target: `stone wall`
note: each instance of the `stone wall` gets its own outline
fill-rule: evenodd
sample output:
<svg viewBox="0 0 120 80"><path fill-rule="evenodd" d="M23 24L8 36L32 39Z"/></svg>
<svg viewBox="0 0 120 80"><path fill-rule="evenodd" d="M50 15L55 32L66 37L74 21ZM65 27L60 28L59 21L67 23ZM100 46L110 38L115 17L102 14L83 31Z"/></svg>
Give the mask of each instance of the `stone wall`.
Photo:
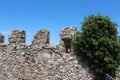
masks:
<svg viewBox="0 0 120 80"><path fill-rule="evenodd" d="M33 44L41 44L39 45L49 44L51 42L49 41L50 35L49 37L50 32L46 29L42 29L38 31L37 31L35 35L34 36L32 43Z"/></svg>
<svg viewBox="0 0 120 80"><path fill-rule="evenodd" d="M27 33L23 30L13 30L10 36L9 37L9 44L4 43L0 43L0 80L93 80L94 76L88 66L84 65L83 64L82 62L78 62L78 61L75 55L72 55L71 57L71 52L68 54L66 54L62 48L61 50L61 45L57 45L53 46L49 44L49 31L46 30L46 29L42 29L38 31L37 32L34 36L32 43L32 44L29 45L25 44L25 33ZM0 41L4 42L5 41L1 40ZM63 37L60 38L63 39Z"/></svg>
<svg viewBox="0 0 120 80"><path fill-rule="evenodd" d="M60 47L61 45L62 49L66 51L66 53L68 53L72 51L72 44L71 43L73 39L74 39L77 32L77 28L74 26L70 26L72 27L63 28L60 33Z"/></svg>
<svg viewBox="0 0 120 80"><path fill-rule="evenodd" d="M16 44L21 43L25 43L26 33L24 30L13 30L11 34L9 36L9 43L18 43Z"/></svg>
<svg viewBox="0 0 120 80"><path fill-rule="evenodd" d="M3 37L2 33L0 33L0 43L4 43L4 35Z"/></svg>

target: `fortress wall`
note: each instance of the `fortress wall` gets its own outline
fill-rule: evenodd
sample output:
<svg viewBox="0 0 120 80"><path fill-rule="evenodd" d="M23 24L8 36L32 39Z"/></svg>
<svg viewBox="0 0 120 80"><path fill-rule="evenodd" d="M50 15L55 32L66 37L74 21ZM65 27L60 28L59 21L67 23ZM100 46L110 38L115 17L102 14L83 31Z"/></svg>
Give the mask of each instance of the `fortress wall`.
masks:
<svg viewBox="0 0 120 80"><path fill-rule="evenodd" d="M26 36L26 32L23 30L13 30L11 34L9 36L9 42L8 44L4 43L4 37L1 38L1 35L0 38L0 76L0 80L93 80L94 76L92 70L91 72L89 68L87 65L83 65L83 63L81 62L79 63L75 55L72 55L71 57L71 52L68 53L70 54L66 54L66 52L60 47L61 45L54 46L49 43L50 32L46 29L42 29L38 31L37 31L33 38L32 44L27 45L25 42ZM65 39L67 38L69 37L65 37ZM61 41L63 38L62 36ZM67 36L66 34L65 36Z"/></svg>

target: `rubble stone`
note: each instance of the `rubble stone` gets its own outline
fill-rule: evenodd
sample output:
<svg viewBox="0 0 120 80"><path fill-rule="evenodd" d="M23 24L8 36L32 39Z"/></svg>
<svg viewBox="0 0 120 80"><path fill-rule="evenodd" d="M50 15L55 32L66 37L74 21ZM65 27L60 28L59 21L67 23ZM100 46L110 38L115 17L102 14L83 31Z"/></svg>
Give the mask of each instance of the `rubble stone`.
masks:
<svg viewBox="0 0 120 80"><path fill-rule="evenodd" d="M62 49L66 51L68 53L72 51L71 48L72 50L72 46L71 41L74 39L77 32L77 28L74 26L71 27L63 28L60 33L60 46L62 46Z"/></svg>
<svg viewBox="0 0 120 80"><path fill-rule="evenodd" d="M50 32L46 29L42 29L38 31L37 31L35 35L34 36L32 43L33 45L38 44L42 45L41 46L45 44L49 44L50 43L49 38L50 40L50 35L49 37Z"/></svg>
<svg viewBox="0 0 120 80"><path fill-rule="evenodd" d="M9 40L10 44L6 44L0 43L0 80L93 80L94 78L94 74L89 68L89 67L82 66L82 62L78 62L78 61L75 55L73 56L70 55L72 54L67 54L64 52L62 50L59 46L54 46L49 44L49 33L46 29L42 29L35 34L33 41L33 43L28 45L24 43L25 41L25 31L21 30L14 30L10 36L9 35ZM40 44L40 45L38 45L36 44ZM45 44L43 45L41 45L41 44ZM63 37L62 38L63 40Z"/></svg>
<svg viewBox="0 0 120 80"><path fill-rule="evenodd" d="M26 33L24 30L13 30L11 34L10 36L9 34L9 43L17 43L17 44L21 43L25 43Z"/></svg>
<svg viewBox="0 0 120 80"><path fill-rule="evenodd" d="M4 43L4 35L3 37L2 33L0 33L0 43Z"/></svg>

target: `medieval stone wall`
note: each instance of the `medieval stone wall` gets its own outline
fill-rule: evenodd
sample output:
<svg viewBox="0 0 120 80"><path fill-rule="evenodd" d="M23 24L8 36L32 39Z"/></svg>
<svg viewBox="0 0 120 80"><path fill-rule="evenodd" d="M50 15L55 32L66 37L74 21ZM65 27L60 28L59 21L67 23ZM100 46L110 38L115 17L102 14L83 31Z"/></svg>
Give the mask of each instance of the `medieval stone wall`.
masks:
<svg viewBox="0 0 120 80"><path fill-rule="evenodd" d="M72 44L71 43L73 39L74 39L77 32L77 27L73 26L69 27L68 27L61 29L60 36L60 45L63 50L67 52L65 53L68 53L72 51Z"/></svg>
<svg viewBox="0 0 120 80"><path fill-rule="evenodd" d="M2 33L0 33L0 43L4 43L4 35L3 37Z"/></svg>
<svg viewBox="0 0 120 80"><path fill-rule="evenodd" d="M78 61L75 55L71 55L72 51L66 51L70 53L67 53L67 55L65 50L61 48L61 45L56 45L54 46L50 45L49 40L49 36L50 32L45 29L40 29L42 30L37 31L33 38L32 44L28 45L25 43L26 33L24 30L13 30L11 34L9 36L9 42L8 44L4 43L4 38L2 34L0 34L0 80L93 80L94 76L92 72L90 70L88 66L84 65L83 64L82 62L78 62ZM63 40L67 40L68 38L72 40L73 38L71 35L75 36L73 35L75 34L71 34L72 32L68 31L71 32L63 35L61 32L61 39L64 42L63 45L67 45L65 41ZM74 28L69 27L71 28L66 28L69 30ZM65 37L68 35L70 35L69 37ZM70 47L66 48L69 49L69 48Z"/></svg>

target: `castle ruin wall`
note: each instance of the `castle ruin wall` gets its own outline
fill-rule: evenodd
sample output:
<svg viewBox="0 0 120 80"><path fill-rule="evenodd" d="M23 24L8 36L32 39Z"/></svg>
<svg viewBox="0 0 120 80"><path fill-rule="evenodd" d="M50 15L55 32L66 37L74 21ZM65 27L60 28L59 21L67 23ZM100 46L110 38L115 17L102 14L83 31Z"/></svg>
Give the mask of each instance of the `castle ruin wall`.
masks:
<svg viewBox="0 0 120 80"><path fill-rule="evenodd" d="M90 70L88 66L82 64L84 63L79 63L75 55L67 54L65 53L63 49L60 48L60 45L56 46L54 46L50 45L49 41L50 37L50 32L46 29L42 29L38 31L37 31L33 38L32 44L29 44L29 45L25 43L26 36L26 32L23 30L13 30L12 32L9 36L9 43L4 43L4 38L2 34L0 35L0 80L93 80L94 76L92 71ZM61 40L64 39L62 36ZM65 39L67 38L69 37L65 37ZM2 35L2 38L1 36Z"/></svg>

